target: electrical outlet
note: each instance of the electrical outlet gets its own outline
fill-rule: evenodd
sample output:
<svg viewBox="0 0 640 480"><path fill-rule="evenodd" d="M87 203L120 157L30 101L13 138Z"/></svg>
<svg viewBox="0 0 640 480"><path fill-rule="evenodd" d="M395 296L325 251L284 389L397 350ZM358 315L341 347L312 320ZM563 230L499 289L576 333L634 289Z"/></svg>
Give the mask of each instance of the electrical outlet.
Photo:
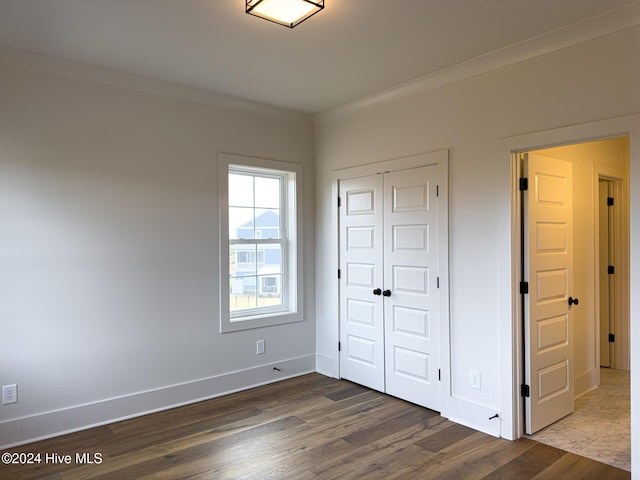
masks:
<svg viewBox="0 0 640 480"><path fill-rule="evenodd" d="M265 340L258 340L256 343L256 353L257 355L264 354L265 352Z"/></svg>
<svg viewBox="0 0 640 480"><path fill-rule="evenodd" d="M5 405L10 404L17 403L17 387L16 383L11 385L6 385L2 387L2 404Z"/></svg>
<svg viewBox="0 0 640 480"><path fill-rule="evenodd" d="M475 389L481 389L481 375L479 371L471 370L470 373L470 386Z"/></svg>

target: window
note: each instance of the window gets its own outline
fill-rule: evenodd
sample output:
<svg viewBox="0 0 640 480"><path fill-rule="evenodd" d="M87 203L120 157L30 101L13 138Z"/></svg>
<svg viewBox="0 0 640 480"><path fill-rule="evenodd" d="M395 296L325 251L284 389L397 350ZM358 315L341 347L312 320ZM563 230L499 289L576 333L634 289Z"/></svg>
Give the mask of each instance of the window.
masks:
<svg viewBox="0 0 640 480"><path fill-rule="evenodd" d="M220 154L219 167L221 258L220 278L221 332L240 330L301 320L302 265L300 207L301 167L295 164L226 154Z"/></svg>

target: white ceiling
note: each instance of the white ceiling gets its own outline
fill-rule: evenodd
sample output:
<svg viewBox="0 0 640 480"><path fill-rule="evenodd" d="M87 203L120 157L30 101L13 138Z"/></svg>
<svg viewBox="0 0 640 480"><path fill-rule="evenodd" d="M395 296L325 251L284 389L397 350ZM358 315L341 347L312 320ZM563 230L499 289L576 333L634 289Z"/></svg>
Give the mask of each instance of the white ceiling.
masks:
<svg viewBox="0 0 640 480"><path fill-rule="evenodd" d="M76 60L308 113L321 112L449 67L479 56L638 2L634 0L326 0L326 9L293 30L244 14L244 0L0 0L0 45Z"/></svg>

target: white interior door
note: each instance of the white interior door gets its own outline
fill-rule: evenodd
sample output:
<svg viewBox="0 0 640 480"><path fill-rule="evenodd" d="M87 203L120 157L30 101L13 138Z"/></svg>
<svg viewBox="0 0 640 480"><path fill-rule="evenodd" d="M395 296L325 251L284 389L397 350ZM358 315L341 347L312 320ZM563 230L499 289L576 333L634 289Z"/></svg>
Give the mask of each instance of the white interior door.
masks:
<svg viewBox="0 0 640 480"><path fill-rule="evenodd" d="M341 332L340 371L341 377L380 391L385 392L384 347L384 321L382 287L383 283L383 209L382 174L368 176L340 181L339 188L342 204L339 215L340 227L340 304Z"/></svg>
<svg viewBox="0 0 640 480"><path fill-rule="evenodd" d="M571 163L528 153L522 168L529 184L523 196L524 212L524 274L529 286L529 292L525 297L525 384L529 386L529 396L525 396L525 412L526 433L531 434L574 411L572 320L572 308L579 308L572 297L573 280L572 275L573 264L572 245L573 239L572 214L572 167Z"/></svg>
<svg viewBox="0 0 640 480"><path fill-rule="evenodd" d="M438 374L440 356L439 347L438 240L438 217L437 178L434 174L435 166L412 169L384 174L384 264L385 362L386 391L391 395L440 411L440 385Z"/></svg>

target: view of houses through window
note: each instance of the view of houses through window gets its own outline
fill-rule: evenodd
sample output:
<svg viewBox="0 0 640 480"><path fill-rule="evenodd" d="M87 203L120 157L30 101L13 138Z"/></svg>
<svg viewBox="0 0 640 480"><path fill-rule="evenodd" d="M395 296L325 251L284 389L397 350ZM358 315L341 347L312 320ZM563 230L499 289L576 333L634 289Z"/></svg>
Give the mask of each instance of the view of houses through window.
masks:
<svg viewBox="0 0 640 480"><path fill-rule="evenodd" d="M286 177L277 173L230 167L228 189L229 209L229 307L231 316L242 316L279 310L284 301L282 289L285 266L282 260L286 258L286 230L283 224L286 187Z"/></svg>

